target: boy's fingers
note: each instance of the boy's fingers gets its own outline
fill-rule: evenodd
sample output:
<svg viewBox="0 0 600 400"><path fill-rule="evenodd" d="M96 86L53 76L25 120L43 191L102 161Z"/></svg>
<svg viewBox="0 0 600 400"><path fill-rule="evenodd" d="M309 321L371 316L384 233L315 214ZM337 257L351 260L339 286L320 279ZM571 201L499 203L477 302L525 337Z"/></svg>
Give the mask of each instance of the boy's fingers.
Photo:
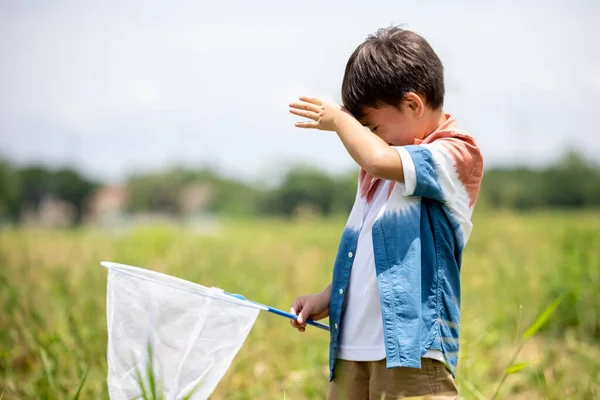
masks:
<svg viewBox="0 0 600 400"><path fill-rule="evenodd" d="M290 308L290 313L298 316L297 317L296 320L290 318L290 324L301 332L305 332L306 322L306 310L305 308L306 304L302 304L302 301L298 299L295 299L292 304Z"/></svg>
<svg viewBox="0 0 600 400"><path fill-rule="evenodd" d="M310 103L302 102L294 102L290 104L291 108L304 110L311 111L317 113L319 113L322 109L322 107Z"/></svg>
<svg viewBox="0 0 600 400"><path fill-rule="evenodd" d="M301 311L303 307L302 302L297 297L292 303L290 309L290 313L296 315L298 315Z"/></svg>
<svg viewBox="0 0 600 400"><path fill-rule="evenodd" d="M292 304L290 309L290 313L296 315L298 315L301 308L302 307L296 298ZM293 327L298 329L302 326L294 319L290 319L290 322Z"/></svg>
<svg viewBox="0 0 600 400"><path fill-rule="evenodd" d="M315 129L319 127L319 123L315 122L305 121L307 122L299 122L295 123L295 126L299 128L311 128Z"/></svg>
<svg viewBox="0 0 600 400"><path fill-rule="evenodd" d="M297 322L299 325L306 326L306 320L308 317L306 308L304 308L298 315Z"/></svg>
<svg viewBox="0 0 600 400"><path fill-rule="evenodd" d="M302 332L306 329L305 328L306 324L302 325L298 323L298 322L294 320L290 320L290 323L293 328L297 329Z"/></svg>
<svg viewBox="0 0 600 400"><path fill-rule="evenodd" d="M302 101L318 105L320 105L322 104L320 100L318 98L306 96L301 96L299 99Z"/></svg>
<svg viewBox="0 0 600 400"><path fill-rule="evenodd" d="M318 114L311 111L308 111L293 109L294 108L290 109L290 113L303 117L311 119L315 121L319 120L319 116Z"/></svg>

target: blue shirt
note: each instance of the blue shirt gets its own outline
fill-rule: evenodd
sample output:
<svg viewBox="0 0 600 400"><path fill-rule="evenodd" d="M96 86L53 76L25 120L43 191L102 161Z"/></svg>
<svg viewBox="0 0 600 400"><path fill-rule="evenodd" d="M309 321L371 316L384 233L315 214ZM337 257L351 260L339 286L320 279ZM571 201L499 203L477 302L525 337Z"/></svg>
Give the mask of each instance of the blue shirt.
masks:
<svg viewBox="0 0 600 400"><path fill-rule="evenodd" d="M373 251L380 298L387 368L404 367L420 368L422 356L429 350L441 350L452 373L456 370L459 346L460 298L460 274L462 251L471 233L472 225L470 220L479 191L483 170L483 158L474 140L456 127L455 119L448 115L447 121L424 140L410 146L396 147L402 162L405 177L404 182L395 182L389 192L387 202L372 226ZM339 334L344 315L344 302L360 231L364 207L369 195L361 193L362 179L371 179L361 172L358 194L341 238L334 266L329 314L331 331L329 364L331 381L334 376L335 363L339 344Z"/></svg>

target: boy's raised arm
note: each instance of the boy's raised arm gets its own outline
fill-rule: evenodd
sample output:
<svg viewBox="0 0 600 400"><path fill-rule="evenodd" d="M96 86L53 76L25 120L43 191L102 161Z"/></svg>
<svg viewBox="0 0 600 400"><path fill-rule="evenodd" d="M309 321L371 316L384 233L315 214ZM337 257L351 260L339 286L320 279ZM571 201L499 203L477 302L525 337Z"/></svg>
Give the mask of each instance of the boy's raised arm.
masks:
<svg viewBox="0 0 600 400"><path fill-rule="evenodd" d="M359 166L374 177L403 182L404 177L401 159L396 151L375 134L365 127L344 108L337 104L311 97L301 97L299 102L290 103L290 113L310 119L307 121L295 123L296 127L335 131L351 156Z"/></svg>
<svg viewBox="0 0 600 400"><path fill-rule="evenodd" d="M403 182L404 176L401 159L395 150L367 128L361 125L352 115L347 112L343 111L336 122L336 132L350 155L364 170L373 176L378 178Z"/></svg>

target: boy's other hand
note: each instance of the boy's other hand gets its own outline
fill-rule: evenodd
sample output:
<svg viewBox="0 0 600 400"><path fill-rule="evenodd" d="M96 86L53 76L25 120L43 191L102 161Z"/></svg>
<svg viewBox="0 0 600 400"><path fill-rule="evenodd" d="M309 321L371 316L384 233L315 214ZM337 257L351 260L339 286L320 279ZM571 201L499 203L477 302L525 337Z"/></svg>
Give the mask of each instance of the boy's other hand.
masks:
<svg viewBox="0 0 600 400"><path fill-rule="evenodd" d="M309 119L309 121L297 122L294 126L301 128L309 128L330 131L336 131L336 124L339 116L345 113L349 114L347 110L342 106L333 102L324 100L317 98L304 96L299 98L299 101L290 103L290 113Z"/></svg>
<svg viewBox="0 0 600 400"><path fill-rule="evenodd" d="M297 297L292 303L290 312L298 316L297 320L290 319L290 324L301 332L305 332L306 322L307 319L318 320L325 318L329 315L329 306L330 294L326 291L316 294Z"/></svg>

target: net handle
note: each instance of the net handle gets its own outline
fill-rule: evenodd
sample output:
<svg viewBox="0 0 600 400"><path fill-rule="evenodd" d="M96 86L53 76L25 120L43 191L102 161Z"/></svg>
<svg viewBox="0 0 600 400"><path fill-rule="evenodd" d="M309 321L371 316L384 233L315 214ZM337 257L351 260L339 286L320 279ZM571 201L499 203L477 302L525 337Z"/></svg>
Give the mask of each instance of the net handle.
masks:
<svg viewBox="0 0 600 400"><path fill-rule="evenodd" d="M282 310L248 300L244 296L240 294L234 294L225 292L225 293L238 299L248 301L261 307L265 307L268 312L287 318L294 320L297 320L297 315L290 313L286 312ZM330 331L330 327L328 325L309 319L304 322L309 325L328 331Z"/></svg>

